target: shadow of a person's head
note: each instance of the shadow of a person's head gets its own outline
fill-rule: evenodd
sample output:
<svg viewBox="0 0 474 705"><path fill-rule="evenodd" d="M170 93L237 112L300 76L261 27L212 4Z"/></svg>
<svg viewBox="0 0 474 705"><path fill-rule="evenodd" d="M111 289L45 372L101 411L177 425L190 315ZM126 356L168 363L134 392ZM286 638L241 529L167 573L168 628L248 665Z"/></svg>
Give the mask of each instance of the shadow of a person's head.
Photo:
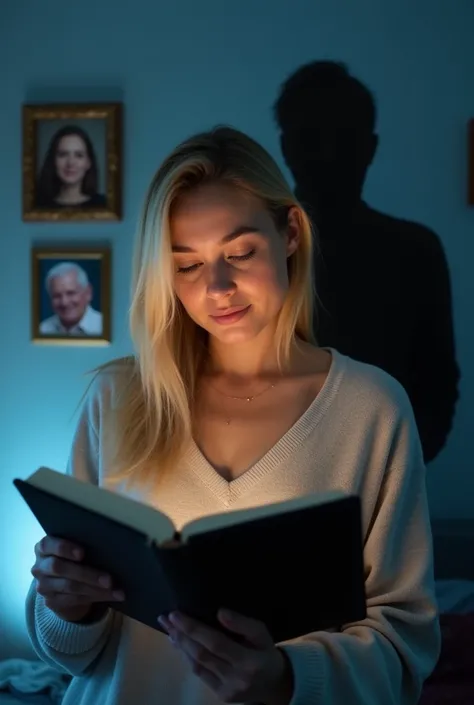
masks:
<svg viewBox="0 0 474 705"><path fill-rule="evenodd" d="M284 82L274 106L274 115L280 131L280 138L283 157L295 180L296 190L318 210L326 210L360 200L366 174L376 152L378 140L375 130L376 122L376 108L374 99L367 87L350 74L344 63L329 61L315 61L301 67Z"/></svg>

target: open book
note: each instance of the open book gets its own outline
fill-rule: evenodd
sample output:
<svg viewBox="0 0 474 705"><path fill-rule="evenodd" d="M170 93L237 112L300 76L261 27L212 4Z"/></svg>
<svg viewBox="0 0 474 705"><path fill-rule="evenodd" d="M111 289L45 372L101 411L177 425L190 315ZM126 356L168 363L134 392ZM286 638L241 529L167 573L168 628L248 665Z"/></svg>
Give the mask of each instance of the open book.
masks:
<svg viewBox="0 0 474 705"><path fill-rule="evenodd" d="M206 516L190 522L179 532L167 515L154 508L119 494L47 468L40 468L25 480L15 479L14 484L47 534L68 539L85 548L84 563L108 572L115 578L116 586L125 591L125 602L110 603L110 607L155 629L161 629L157 621L159 615L178 609L220 629L216 616L218 608L225 607L263 621L277 642L322 629L334 628L365 618L366 614L360 499L337 492L303 496L282 502Z"/></svg>

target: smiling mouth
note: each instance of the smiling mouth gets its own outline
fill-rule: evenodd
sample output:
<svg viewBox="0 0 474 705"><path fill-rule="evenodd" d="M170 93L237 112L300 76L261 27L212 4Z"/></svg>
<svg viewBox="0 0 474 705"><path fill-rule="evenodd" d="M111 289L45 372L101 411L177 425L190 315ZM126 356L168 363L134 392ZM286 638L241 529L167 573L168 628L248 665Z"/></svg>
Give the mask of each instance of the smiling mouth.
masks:
<svg viewBox="0 0 474 705"><path fill-rule="evenodd" d="M216 322L220 324L228 324L236 322L241 319L246 315L249 310L251 306L250 305L242 307L231 307L222 311L222 313L210 315L210 317Z"/></svg>

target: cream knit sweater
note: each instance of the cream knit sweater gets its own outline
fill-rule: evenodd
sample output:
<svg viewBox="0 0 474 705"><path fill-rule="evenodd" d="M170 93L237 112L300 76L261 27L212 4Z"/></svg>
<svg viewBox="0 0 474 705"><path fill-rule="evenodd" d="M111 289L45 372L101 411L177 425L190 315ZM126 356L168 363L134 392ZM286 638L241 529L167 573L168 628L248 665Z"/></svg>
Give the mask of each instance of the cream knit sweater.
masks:
<svg viewBox="0 0 474 705"><path fill-rule="evenodd" d="M362 497L368 616L364 621L346 625L341 632L316 632L282 644L294 669L295 689L291 705L417 705L423 681L431 673L439 653L440 637L434 593L431 538L425 487L425 472L419 439L409 400L400 385L385 373L332 350L333 361L326 383L314 402L281 440L244 475L230 482L220 478L193 443L173 477L157 496L140 498L166 511L179 527L197 516L286 499L305 492L324 491L337 488L358 494ZM217 705L218 699L191 671L184 660L162 634L110 610L102 620L89 626L64 622L49 610L35 591L33 582L27 598L26 612L29 634L36 652L46 663L62 668L74 676L63 705ZM119 364L100 375L88 394L74 440L68 473L106 487L113 441L110 410L120 377L127 374L127 367ZM287 608L282 594L282 609Z"/></svg>

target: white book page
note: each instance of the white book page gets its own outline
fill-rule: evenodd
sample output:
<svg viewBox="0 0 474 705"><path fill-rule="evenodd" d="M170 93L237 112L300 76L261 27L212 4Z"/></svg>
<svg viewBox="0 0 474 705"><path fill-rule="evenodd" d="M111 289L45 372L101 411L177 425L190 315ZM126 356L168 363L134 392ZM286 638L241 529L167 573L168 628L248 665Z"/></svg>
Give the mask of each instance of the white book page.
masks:
<svg viewBox="0 0 474 705"><path fill-rule="evenodd" d="M152 507L109 490L77 479L71 476L43 467L38 470L27 479L29 483L52 494L133 528L147 535L147 537L161 543L172 539L175 531L174 525L168 516Z"/></svg>

